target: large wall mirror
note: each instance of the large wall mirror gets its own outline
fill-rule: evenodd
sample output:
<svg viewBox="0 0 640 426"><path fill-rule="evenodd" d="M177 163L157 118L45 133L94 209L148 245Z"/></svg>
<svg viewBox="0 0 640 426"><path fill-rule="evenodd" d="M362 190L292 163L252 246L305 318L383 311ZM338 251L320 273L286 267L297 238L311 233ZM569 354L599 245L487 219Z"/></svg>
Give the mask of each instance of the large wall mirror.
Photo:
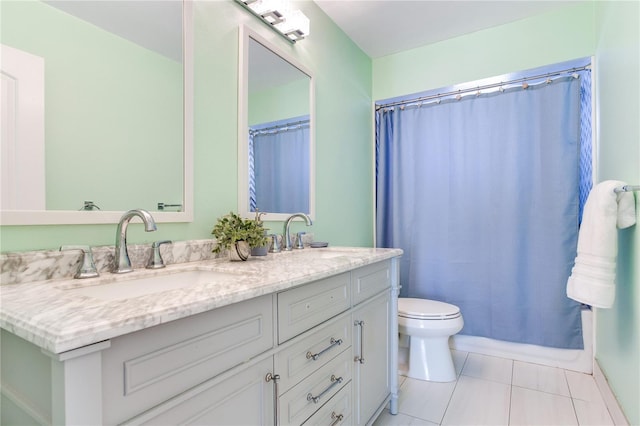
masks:
<svg viewBox="0 0 640 426"><path fill-rule="evenodd" d="M111 0L63 0L41 1L3 1L1 18L2 80L2 199L0 206L1 225L117 223L124 211L135 207L150 210L157 222L184 222L193 220L192 146L193 70L193 14L191 0L151 0L147 1Z"/></svg>
<svg viewBox="0 0 640 426"><path fill-rule="evenodd" d="M304 212L313 217L315 213L314 85L311 72L289 55L280 50L246 27L240 28L239 136L238 194L240 214L252 218L257 210L267 213L265 220L283 220L293 213Z"/></svg>

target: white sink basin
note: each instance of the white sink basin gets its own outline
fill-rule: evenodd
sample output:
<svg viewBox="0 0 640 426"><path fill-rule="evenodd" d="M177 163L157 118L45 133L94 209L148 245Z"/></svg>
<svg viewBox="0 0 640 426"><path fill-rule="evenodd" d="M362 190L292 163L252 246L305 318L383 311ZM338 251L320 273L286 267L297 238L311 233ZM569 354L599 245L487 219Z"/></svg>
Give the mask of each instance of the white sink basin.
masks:
<svg viewBox="0 0 640 426"><path fill-rule="evenodd" d="M159 293L166 291L195 286L202 284L213 283L217 281L222 281L231 277L237 277L238 275L224 272L200 270L191 270L172 273L164 275L159 275L142 278L137 278L83 287L71 288L67 288L66 290L74 293L109 301L126 299Z"/></svg>

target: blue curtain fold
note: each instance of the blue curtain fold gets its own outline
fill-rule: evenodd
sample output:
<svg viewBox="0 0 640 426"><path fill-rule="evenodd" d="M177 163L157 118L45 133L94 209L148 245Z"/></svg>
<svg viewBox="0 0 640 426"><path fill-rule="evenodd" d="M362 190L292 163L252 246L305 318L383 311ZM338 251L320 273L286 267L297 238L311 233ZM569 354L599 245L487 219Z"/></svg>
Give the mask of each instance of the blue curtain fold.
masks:
<svg viewBox="0 0 640 426"><path fill-rule="evenodd" d="M251 131L249 138L250 164L249 168L250 194L250 206L253 211L257 209L264 212L307 212L309 208L309 173L300 172L309 169L310 154L309 145L309 125L308 124L289 127L285 124L282 128L271 131Z"/></svg>
<svg viewBox="0 0 640 426"><path fill-rule="evenodd" d="M462 334L561 348L583 348L580 305L565 296L565 285L575 258L579 215L580 107L580 79L569 78L555 79L552 84L532 85L526 90L514 89L415 107L410 106L380 109L376 117L376 223L377 247L401 247L405 251L401 261L401 296L426 298L448 302L460 306L465 322Z"/></svg>

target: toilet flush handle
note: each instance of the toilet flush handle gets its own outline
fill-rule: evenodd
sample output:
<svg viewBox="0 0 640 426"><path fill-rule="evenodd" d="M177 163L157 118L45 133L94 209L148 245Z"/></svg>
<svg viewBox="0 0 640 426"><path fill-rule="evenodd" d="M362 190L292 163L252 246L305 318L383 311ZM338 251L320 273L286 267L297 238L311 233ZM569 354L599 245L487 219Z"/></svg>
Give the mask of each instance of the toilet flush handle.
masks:
<svg viewBox="0 0 640 426"><path fill-rule="evenodd" d="M360 327L360 355L354 357L354 362L360 362L358 363L363 364L365 363L364 352L364 328L365 322L361 320L360 321L356 320L355 322L354 320L354 325Z"/></svg>

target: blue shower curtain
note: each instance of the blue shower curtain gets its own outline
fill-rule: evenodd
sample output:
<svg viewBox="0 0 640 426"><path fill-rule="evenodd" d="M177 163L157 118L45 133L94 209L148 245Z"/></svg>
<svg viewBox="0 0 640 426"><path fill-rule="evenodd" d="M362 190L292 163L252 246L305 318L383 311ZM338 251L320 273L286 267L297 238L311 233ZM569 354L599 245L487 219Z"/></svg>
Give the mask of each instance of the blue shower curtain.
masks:
<svg viewBox="0 0 640 426"><path fill-rule="evenodd" d="M249 140L250 162L250 206L253 212L257 209L264 212L284 213L297 212L307 212L309 207L309 173L300 172L309 169L310 154L309 147L309 124L308 120L303 125L298 121L296 125L290 126L285 123L278 123L279 128L267 131L256 128L250 131ZM266 127L274 123L269 123L260 127Z"/></svg>
<svg viewBox="0 0 640 426"><path fill-rule="evenodd" d="M579 209L580 79L558 78L552 83L463 98L430 105L387 108L377 111L376 213L377 245L381 247L401 247L405 253L401 260L401 296L426 298L448 302L460 306L465 322L462 334L562 348L583 348L579 304L565 297L565 287L576 252Z"/></svg>

